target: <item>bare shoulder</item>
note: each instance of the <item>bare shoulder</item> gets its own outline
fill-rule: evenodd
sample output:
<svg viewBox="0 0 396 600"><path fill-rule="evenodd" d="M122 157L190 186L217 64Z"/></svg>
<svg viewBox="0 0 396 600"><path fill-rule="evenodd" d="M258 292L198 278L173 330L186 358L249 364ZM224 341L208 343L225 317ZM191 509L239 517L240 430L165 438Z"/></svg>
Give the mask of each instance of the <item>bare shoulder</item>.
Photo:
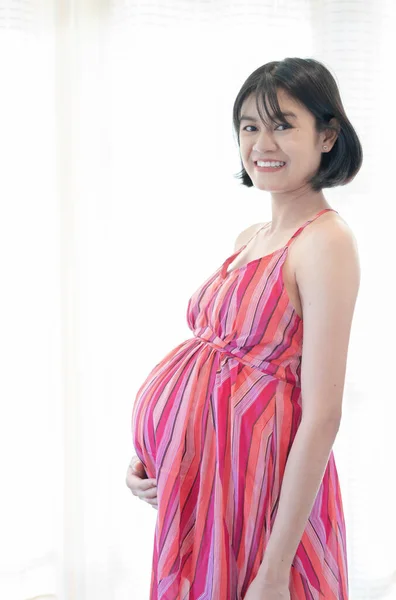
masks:
<svg viewBox="0 0 396 600"><path fill-rule="evenodd" d="M329 285L334 284L333 290L339 287L341 280L348 289L352 297L356 296L360 282L360 265L357 241L353 232L348 223L337 214L333 213L325 219L316 221L308 225L296 240L293 257L293 267L302 302L304 305L304 289L307 295L311 294L314 288L326 279Z"/></svg>
<svg viewBox="0 0 396 600"><path fill-rule="evenodd" d="M348 224L341 216L336 213L328 213L323 217L318 219L310 224L304 229L291 246L292 252L291 260L297 280L298 274L304 264L307 264L308 259L314 257L318 251L330 251L335 258L338 255L345 256L345 252L353 259L359 262L358 247L356 238L352 230Z"/></svg>
<svg viewBox="0 0 396 600"><path fill-rule="evenodd" d="M256 223L250 226L249 226L242 231L237 237L235 242L234 251L237 252L241 246L242 246L255 234L257 230L265 224L263 223Z"/></svg>

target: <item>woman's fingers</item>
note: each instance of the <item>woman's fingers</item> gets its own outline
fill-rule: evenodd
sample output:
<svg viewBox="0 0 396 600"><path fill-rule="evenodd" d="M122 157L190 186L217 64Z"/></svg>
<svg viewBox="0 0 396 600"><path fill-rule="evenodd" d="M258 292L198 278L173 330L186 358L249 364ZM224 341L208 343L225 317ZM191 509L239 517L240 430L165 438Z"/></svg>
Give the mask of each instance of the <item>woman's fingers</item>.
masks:
<svg viewBox="0 0 396 600"><path fill-rule="evenodd" d="M156 480L153 478L148 478L143 464L137 456L134 456L131 460L127 470L126 483L134 495L150 504L152 507L157 509L158 505L157 496L157 489Z"/></svg>
<svg viewBox="0 0 396 600"><path fill-rule="evenodd" d="M140 494L140 498L145 501L149 504L156 508L158 507L157 491L157 487L156 486L150 488L144 492L143 491L141 496Z"/></svg>
<svg viewBox="0 0 396 600"><path fill-rule="evenodd" d="M143 496L143 498L146 494L154 489L156 490L155 484L155 480L151 479L143 479L135 475L130 474L127 476L128 486L134 495Z"/></svg>
<svg viewBox="0 0 396 600"><path fill-rule="evenodd" d="M149 479L151 480L141 480L139 485L140 491L140 496L144 498L153 498L157 496L157 487L155 483L155 480Z"/></svg>
<svg viewBox="0 0 396 600"><path fill-rule="evenodd" d="M126 477L126 484L133 492L133 488L137 486L137 482L144 481L151 481L147 476L144 465L136 455L131 460L128 467Z"/></svg>
<svg viewBox="0 0 396 600"><path fill-rule="evenodd" d="M144 464L140 461L138 457L136 456L137 457L133 457L131 461L130 460L129 468L132 472L133 473L143 478L147 479L147 476L145 471Z"/></svg>
<svg viewBox="0 0 396 600"><path fill-rule="evenodd" d="M148 498L152 499L157 497L157 488L155 479L143 479L137 476L132 474L127 474L127 485L131 490L134 495L144 499Z"/></svg>

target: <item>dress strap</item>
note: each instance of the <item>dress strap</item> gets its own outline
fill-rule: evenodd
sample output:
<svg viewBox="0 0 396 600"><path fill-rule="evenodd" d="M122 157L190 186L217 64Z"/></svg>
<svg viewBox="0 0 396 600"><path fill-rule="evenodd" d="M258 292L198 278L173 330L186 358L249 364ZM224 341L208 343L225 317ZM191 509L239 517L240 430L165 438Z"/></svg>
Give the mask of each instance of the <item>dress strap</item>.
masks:
<svg viewBox="0 0 396 600"><path fill-rule="evenodd" d="M248 241L243 244L240 249L241 249L247 246L258 233L263 229L271 224L271 222L267 222L256 230L256 232L250 237Z"/></svg>
<svg viewBox="0 0 396 600"><path fill-rule="evenodd" d="M296 231L291 237L285 246L285 247L290 245L294 238L298 236L301 232L307 225L315 220L324 213L328 211L333 211L337 213L339 212L334 209L330 208L325 208L320 211L312 218L308 220L301 226Z"/></svg>

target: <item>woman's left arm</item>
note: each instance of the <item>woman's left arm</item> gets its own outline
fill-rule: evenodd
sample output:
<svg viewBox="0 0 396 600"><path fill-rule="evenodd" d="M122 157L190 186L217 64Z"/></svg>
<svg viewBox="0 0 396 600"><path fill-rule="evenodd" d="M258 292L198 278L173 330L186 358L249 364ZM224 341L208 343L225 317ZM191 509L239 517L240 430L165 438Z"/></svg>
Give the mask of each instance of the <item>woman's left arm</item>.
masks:
<svg viewBox="0 0 396 600"><path fill-rule="evenodd" d="M360 269L356 241L348 226L337 222L327 222L327 227L319 228L309 236L309 249L300 247L299 251L303 252L303 259L298 261L296 275L303 311L303 337L301 371L302 417L287 460L283 477L278 508L271 534L257 577L263 581L288 583L292 563L303 534L324 474L341 419L343 394L350 332L360 281Z"/></svg>

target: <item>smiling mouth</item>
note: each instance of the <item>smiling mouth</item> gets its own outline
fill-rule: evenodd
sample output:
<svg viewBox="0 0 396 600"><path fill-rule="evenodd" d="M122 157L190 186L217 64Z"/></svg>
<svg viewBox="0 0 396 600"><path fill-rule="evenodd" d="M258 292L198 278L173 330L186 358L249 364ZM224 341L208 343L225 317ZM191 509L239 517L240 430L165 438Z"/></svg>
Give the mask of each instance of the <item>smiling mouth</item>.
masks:
<svg viewBox="0 0 396 600"><path fill-rule="evenodd" d="M286 166L286 163L283 164L278 166L269 166L261 167L263 166L258 166L257 162L255 160L254 165L256 170L264 172L275 172L279 171Z"/></svg>
<svg viewBox="0 0 396 600"><path fill-rule="evenodd" d="M259 162L279 162L284 163L280 166L283 166L287 163L284 161L280 161L276 160L276 161L254 161L254 163L257 167L258 163Z"/></svg>

